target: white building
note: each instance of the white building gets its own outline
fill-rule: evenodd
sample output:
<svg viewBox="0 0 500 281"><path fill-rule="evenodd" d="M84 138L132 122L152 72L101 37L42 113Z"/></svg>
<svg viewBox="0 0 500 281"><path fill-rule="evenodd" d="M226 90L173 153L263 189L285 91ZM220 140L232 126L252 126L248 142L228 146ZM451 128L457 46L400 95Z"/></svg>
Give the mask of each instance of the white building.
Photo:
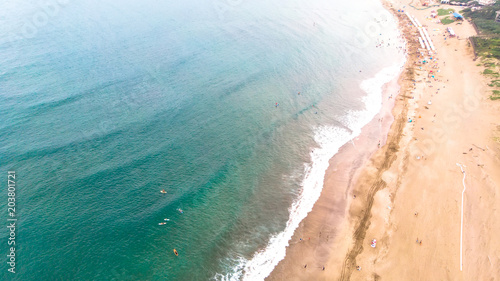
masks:
<svg viewBox="0 0 500 281"><path fill-rule="evenodd" d="M495 0L478 0L478 4L481 5L485 6L486 5L492 5L497 1Z"/></svg>

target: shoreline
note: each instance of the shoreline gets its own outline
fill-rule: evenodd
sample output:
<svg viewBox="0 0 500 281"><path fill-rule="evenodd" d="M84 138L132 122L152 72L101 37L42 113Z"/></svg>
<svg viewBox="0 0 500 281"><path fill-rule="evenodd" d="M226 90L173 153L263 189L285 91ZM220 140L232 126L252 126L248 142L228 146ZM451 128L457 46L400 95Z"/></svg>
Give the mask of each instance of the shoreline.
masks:
<svg viewBox="0 0 500 281"><path fill-rule="evenodd" d="M300 261L292 256L301 256L311 243L316 250L326 246L332 252L331 245L340 243L335 241L347 230L347 225L348 210L353 201L360 198L362 191L354 190L361 171L378 151L382 150L385 146L394 120L394 111L400 102L399 97L401 89L401 80L404 74L404 70L409 62L407 51L404 64L396 76L382 86L382 104L380 110L371 121L361 128L361 133L356 137L342 146L339 150L329 161L329 168L325 171L324 186L320 197L316 202L312 210L296 229L287 249L287 253L284 259L280 261L266 280L304 280L311 277L311 275L302 275L304 265L322 271L323 264L331 263L328 259L333 258L328 253L321 253L313 259L304 259ZM409 48L409 42L405 39L405 49ZM376 140L382 141L380 148ZM329 270L325 267L324 273L328 274ZM404 37L404 33L400 30L400 35ZM343 245L348 241L342 241ZM394 98L388 99L389 95ZM292 268L300 270L289 270ZM320 278L318 275L313 278Z"/></svg>
<svg viewBox="0 0 500 281"><path fill-rule="evenodd" d="M370 157L378 148L377 142L370 141L369 138L374 137L384 143L391 123L393 119L391 112L395 102L393 96L397 96L399 89L398 80L403 68L402 62L381 69L370 78L363 80L360 85L360 90L366 91L366 97L369 98L374 94L363 88L371 89L373 88L361 87L364 82L374 82L378 84L376 88L383 94L382 103L379 110L367 124L360 128L356 136L339 147L337 152L331 157L325 159L327 166L319 171L323 179L327 173L333 169L332 160L339 159L345 160L350 158L354 162L360 163L353 171L361 167L362 163L368 161ZM296 234L301 232L303 222L309 215L309 211L307 216L299 222L297 227L293 228L290 240L284 240L280 236L287 233L288 223L286 229L273 238L280 241L286 241L288 245L282 249L286 250L290 246L301 242L301 237ZM252 274L245 273L243 279L247 279L251 280L261 278L266 275L265 270L259 271L257 275L253 269ZM262 261L263 254L271 251L270 245L276 245L270 242L266 247L266 250L253 256L252 262L257 260ZM294 202L291 208L291 213L296 213L300 200ZM251 264L248 262L244 265L254 269L261 265L257 262ZM282 255L280 250L274 252L275 258ZM343 168L350 168L351 165L343 164L337 165ZM284 253L284 257L276 262L279 264L286 256ZM349 156L338 158L339 153L340 154ZM385 82L388 77L393 77L389 82ZM324 191L323 185L321 186L320 193ZM276 269L275 265L270 274ZM360 147L363 154L359 154ZM397 65L397 71L393 71ZM371 142L371 146L366 144ZM352 177L348 180L352 182ZM406 58L403 59L406 63ZM257 259L260 255L261 258ZM368 101L365 101L368 105Z"/></svg>
<svg viewBox="0 0 500 281"><path fill-rule="evenodd" d="M500 198L491 194L500 182L500 176L492 171L500 171L500 150L488 137L495 130L494 113L499 108L498 104L485 104L484 80L479 75L480 68L471 60L469 47L463 39L454 38L447 41L439 37L439 27L444 28L436 24L431 36L437 47L436 67L446 69L448 74L436 73L436 78L430 79L430 65L420 64L417 56L419 44L413 36L416 31L404 13L397 13L395 7L406 7L408 0L382 4L397 19L401 35L406 38L407 59L403 71L397 79L400 90L393 107L388 111L395 120L389 121L384 117L383 124L377 124L380 113L371 122L364 126L359 137L341 147L338 153L329 161L330 165L325 174L323 191L312 210L296 230L286 251L286 256L265 280L363 280L384 277L388 280L429 280L436 277L440 280L470 280L450 267L459 254L454 241L456 234L446 231L457 227L455 219L459 199L451 187L435 190L434 186L462 180L450 166L456 161L477 161L477 159L462 159L467 152L459 153L462 146L471 146L469 133L455 123L464 122L466 128L480 130L474 142L487 143L477 147L487 147L489 155L478 156L482 162L488 163L489 172L485 172L484 164L476 164L482 168L482 182L491 188L481 194L489 197L487 207L499 206ZM500 230L500 224L496 223L485 234L486 243L475 242L475 248L485 250L492 244L488 257L489 265L500 264L498 257L500 246L493 240L494 234ZM387 125L381 136L387 138L380 149L372 146L375 125ZM428 233L423 237L426 242L431 237L437 237L430 246L414 249L415 239L411 233ZM425 26L430 23L425 21L426 10L409 10ZM485 270L487 263L482 256L482 276L495 276L495 269ZM473 35L468 22L457 28L459 33ZM477 228L495 216L482 214L485 218L478 219ZM376 249L369 247L372 238L377 238L378 243ZM468 277L479 275L479 269L470 269ZM449 255L440 255L436 263L436 248ZM468 107L467 100L471 100L481 105ZM485 115L492 122L485 124L481 123ZM477 234L478 230L470 230L463 235ZM473 207L465 205L472 217ZM482 254L479 250L474 257L478 260ZM421 247L422 234L417 237ZM364 270L356 271L358 264ZM476 117L473 121L468 120L470 116ZM357 149L352 145L359 142ZM467 224L467 210L464 217ZM491 256L497 257L492 263ZM441 207L446 210L442 215Z"/></svg>

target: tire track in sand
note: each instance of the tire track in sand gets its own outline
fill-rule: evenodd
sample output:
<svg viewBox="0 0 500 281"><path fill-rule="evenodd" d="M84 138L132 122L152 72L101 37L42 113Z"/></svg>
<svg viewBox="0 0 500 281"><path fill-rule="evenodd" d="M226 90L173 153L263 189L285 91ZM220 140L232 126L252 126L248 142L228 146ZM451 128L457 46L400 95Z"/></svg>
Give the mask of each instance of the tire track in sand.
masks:
<svg viewBox="0 0 500 281"><path fill-rule="evenodd" d="M370 225L371 211L374 201L375 194L380 190L386 187L386 183L382 178L383 173L388 170L396 159L400 141L403 135L403 130L407 124L408 100L409 96L406 95L411 83L414 79L414 73L412 65L416 58L414 50L418 50L416 44L410 37L407 41L408 53L409 55L405 66L406 68L400 79L401 88L398 97L400 99L402 110L395 119L388 136L387 143L383 148L383 155L381 160L374 159L372 165L378 168L377 172L370 180L372 183L369 189L361 216L354 229L353 238L353 246L347 253L343 263L339 280L344 281L350 280L351 275L356 266L356 258L363 250L363 242L366 236L367 229ZM411 29L407 24L407 20L391 8L388 9L399 19L399 24L403 34L409 36L413 33Z"/></svg>

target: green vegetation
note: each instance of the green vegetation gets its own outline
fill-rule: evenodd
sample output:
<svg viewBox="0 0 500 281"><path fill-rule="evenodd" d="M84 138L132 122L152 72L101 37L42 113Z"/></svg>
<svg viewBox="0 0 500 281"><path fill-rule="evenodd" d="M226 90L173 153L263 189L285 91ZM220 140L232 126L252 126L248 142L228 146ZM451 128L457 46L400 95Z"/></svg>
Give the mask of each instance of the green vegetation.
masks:
<svg viewBox="0 0 500 281"><path fill-rule="evenodd" d="M491 6L485 6L479 10L473 11L469 8L463 10L463 14L470 19L476 26L481 36L472 38L477 54L487 58L493 58L500 59L500 23L495 23L496 11L500 9L500 3L498 2Z"/></svg>
<svg viewBox="0 0 500 281"><path fill-rule="evenodd" d="M446 17L441 19L441 23L445 25L450 24L455 22L454 20L449 18L450 17Z"/></svg>
<svg viewBox="0 0 500 281"><path fill-rule="evenodd" d="M495 22L496 15L496 11L500 10L500 1L491 6L484 6L479 10L473 11L469 8L462 10L465 17L470 18L471 22L475 25L479 33L479 35L475 37L471 37L471 41L477 54L486 59L483 60L483 64L487 69L483 70L483 74L498 78L491 81L489 85L491 87L500 88L500 75L493 70L497 70L496 60L500 60L500 23ZM490 99L493 100L500 100L500 90L493 90Z"/></svg>
<svg viewBox="0 0 500 281"><path fill-rule="evenodd" d="M484 19L480 18L473 20L476 25L478 28L480 33L485 35L492 34L500 34L500 24L495 22L495 17L492 18L494 19Z"/></svg>
<svg viewBox="0 0 500 281"><path fill-rule="evenodd" d="M438 9L437 12L438 12L438 16L442 16L449 15L449 14L454 12L454 10L452 9Z"/></svg>
<svg viewBox="0 0 500 281"><path fill-rule="evenodd" d="M490 84L488 84L488 86L493 87L500 87L500 80L492 80Z"/></svg>
<svg viewBox="0 0 500 281"><path fill-rule="evenodd" d="M496 100L500 99L500 91L498 90L493 90L493 94L490 97L491 100Z"/></svg>
<svg viewBox="0 0 500 281"><path fill-rule="evenodd" d="M500 24L495 22L496 15L496 11L500 9L500 3L498 2L491 6L484 6L479 10L473 11L469 8L463 10L463 14L467 17L471 18L472 22L474 22L478 28L480 33L484 35L500 35Z"/></svg>
<svg viewBox="0 0 500 281"><path fill-rule="evenodd" d="M481 38L479 37L473 37L471 38L476 48L476 52L480 55L486 58L493 58L500 59L500 37L493 37L497 35L492 35L492 37Z"/></svg>
<svg viewBox="0 0 500 281"><path fill-rule="evenodd" d="M483 72L484 75L488 75L493 77L497 77L497 79L500 75L499 73L494 71L490 69L485 69Z"/></svg>

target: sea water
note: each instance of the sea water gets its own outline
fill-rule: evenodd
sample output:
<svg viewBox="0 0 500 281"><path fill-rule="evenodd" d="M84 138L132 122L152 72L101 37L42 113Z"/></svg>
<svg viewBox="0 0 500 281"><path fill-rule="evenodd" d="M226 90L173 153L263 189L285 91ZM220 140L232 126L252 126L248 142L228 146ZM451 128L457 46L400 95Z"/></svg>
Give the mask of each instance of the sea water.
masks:
<svg viewBox="0 0 500 281"><path fill-rule="evenodd" d="M250 1L244 0L196 1L27 1L21 2L9 0L0 3L0 170L7 177L7 171L16 171L16 274L6 270L9 232L5 227L0 230L2 280L263 280L283 257L289 240L320 194L328 161L341 146L359 134L361 128L376 115L384 98L381 86L398 75L404 58L395 20L377 1ZM0 193L0 207L7 221L7 183L6 179Z"/></svg>

